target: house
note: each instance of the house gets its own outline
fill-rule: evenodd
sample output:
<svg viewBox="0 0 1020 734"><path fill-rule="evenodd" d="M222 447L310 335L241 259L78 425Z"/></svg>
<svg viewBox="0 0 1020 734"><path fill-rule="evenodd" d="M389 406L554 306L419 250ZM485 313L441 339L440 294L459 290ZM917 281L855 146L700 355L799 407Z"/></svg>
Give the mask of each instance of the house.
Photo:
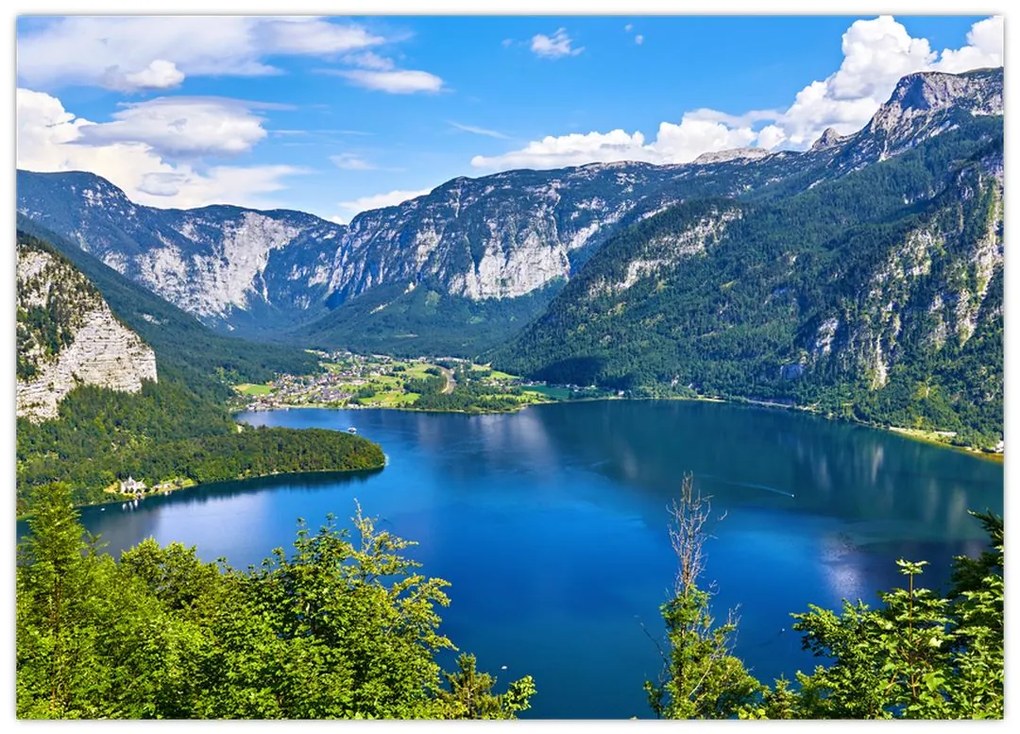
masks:
<svg viewBox="0 0 1020 734"><path fill-rule="evenodd" d="M132 476L129 476L127 480L122 481L120 485L120 490L122 494L139 494L143 492L147 489L146 484L142 481L135 481Z"/></svg>

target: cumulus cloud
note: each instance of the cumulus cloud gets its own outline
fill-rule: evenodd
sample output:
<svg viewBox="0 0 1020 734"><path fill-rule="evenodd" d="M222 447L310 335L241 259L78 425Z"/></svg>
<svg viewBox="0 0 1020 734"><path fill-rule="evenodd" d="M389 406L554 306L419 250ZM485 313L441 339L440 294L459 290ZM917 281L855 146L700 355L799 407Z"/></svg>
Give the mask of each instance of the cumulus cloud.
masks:
<svg viewBox="0 0 1020 734"><path fill-rule="evenodd" d="M209 75L253 76L279 73L262 59L276 55L324 57L353 52L385 42L359 25L311 17L170 16L71 16L49 20L39 27L19 34L17 41L18 79L26 86L45 89L68 84L94 85L124 91L177 86L186 76Z"/></svg>
<svg viewBox="0 0 1020 734"><path fill-rule="evenodd" d="M584 47L574 48L572 40L564 28L558 28L552 36L547 36L543 34L537 34L532 37L530 48L533 53L542 58L556 59L566 56L576 56L584 51Z"/></svg>
<svg viewBox="0 0 1020 734"><path fill-rule="evenodd" d="M339 206L348 213L347 221L362 212L396 205L408 200L430 193L431 189L421 190L396 190L357 198L357 199L338 202ZM344 224L343 217L338 216L331 218L335 222Z"/></svg>
<svg viewBox="0 0 1020 734"><path fill-rule="evenodd" d="M967 46L933 52L927 39L911 37L904 26L888 15L854 22L841 37L843 58L839 68L825 79L812 82L799 91L786 110L755 110L735 115L705 108L684 113L679 123L661 122L654 140L647 141L641 132L628 133L622 130L550 136L529 143L523 148L494 156L476 156L470 161L474 167L493 170L519 167L550 168L594 162L630 160L658 163L686 163L702 153L749 146L767 149L805 149L830 126L842 135L852 133L864 126L888 98L900 78L914 72L930 70L960 72L975 68L1001 66L1003 61L1003 19L995 16L975 23L967 35Z"/></svg>
<svg viewBox="0 0 1020 734"><path fill-rule="evenodd" d="M439 92L443 87L443 79L431 73L419 70L383 70L355 69L331 72L347 79L356 85L368 89L395 94L434 93Z"/></svg>
<svg viewBox="0 0 1020 734"><path fill-rule="evenodd" d="M166 89L178 86L184 80L185 76L173 62L162 59L156 59L145 68L137 72L124 75L124 80L130 89Z"/></svg>
<svg viewBox="0 0 1020 734"><path fill-rule="evenodd" d="M87 139L83 131L103 127L67 111L58 98L45 93L19 88L16 94L17 120L17 164L19 168L47 172L78 170L91 171L111 181L136 202L159 207L192 207L220 203L228 203L259 207L276 206L265 195L285 188L284 178L302 172L295 167L282 165L248 166L217 166L201 169L191 162L175 163L164 156L149 142L135 139L143 136L111 136L108 140Z"/></svg>
<svg viewBox="0 0 1020 734"><path fill-rule="evenodd" d="M643 35L642 34L638 34L634 36L634 41L636 45L643 45L645 39Z"/></svg>
<svg viewBox="0 0 1020 734"><path fill-rule="evenodd" d="M691 161L703 152L723 150L750 145L757 139L755 133L747 128L730 128L726 124L685 115L679 124L666 122L660 123L655 140L646 143L645 136L639 131L631 133L618 129L605 133L597 132L546 137L539 141L532 141L523 149L496 156L476 156L470 161L473 166L484 169L537 168L544 169L598 162L627 161L640 161L658 164L682 163Z"/></svg>
<svg viewBox="0 0 1020 734"><path fill-rule="evenodd" d="M935 67L941 71L956 73L976 68L1001 66L1003 62L1004 26L1003 16L995 16L975 23L966 36L968 45L956 50L945 49Z"/></svg>
<svg viewBox="0 0 1020 734"><path fill-rule="evenodd" d="M212 154L237 154L249 151L267 135L260 118L243 101L209 97L161 97L149 101L128 105L113 114L111 122L82 124L79 128L81 142L87 144L144 143L158 154L172 156L194 156Z"/></svg>

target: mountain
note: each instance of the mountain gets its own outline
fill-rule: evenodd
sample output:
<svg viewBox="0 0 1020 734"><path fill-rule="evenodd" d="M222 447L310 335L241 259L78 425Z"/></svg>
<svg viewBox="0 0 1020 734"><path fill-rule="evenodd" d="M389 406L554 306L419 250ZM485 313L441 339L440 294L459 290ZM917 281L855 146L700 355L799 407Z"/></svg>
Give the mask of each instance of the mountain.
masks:
<svg viewBox="0 0 1020 734"><path fill-rule="evenodd" d="M42 174L18 171L18 212L75 244L121 274L207 323L225 330L288 323L295 312L320 313L332 259L343 228L305 213L286 211L261 212L229 206L215 206L186 211L134 205L120 189L97 175L79 172Z"/></svg>
<svg viewBox="0 0 1020 734"><path fill-rule="evenodd" d="M86 174L18 174L18 211L56 230L129 277L216 327L309 346L419 354L486 355L512 370L560 382L599 383L640 392L707 393L794 402L869 420L955 431L959 440L993 445L1001 434L1002 69L984 69L957 75L927 72L905 76L867 126L851 136L826 131L807 152L722 151L684 165L596 164L551 171L511 171L475 179L457 178L414 200L359 215L346 228L297 212L215 207L185 211L135 206L107 182Z"/></svg>
<svg viewBox="0 0 1020 734"><path fill-rule="evenodd" d="M399 205L360 214L346 228L293 210L260 211L222 205L185 211L134 205L119 188L93 174L17 172L18 213L77 245L123 275L220 330L324 346L374 346L388 350L472 354L492 346L542 312L554 294L614 232L690 197L738 194L794 178L806 187L822 174L825 155L807 162L794 154L736 151L706 156L689 165L659 166L642 163L595 164L550 171L513 170L476 179L457 178L422 196ZM381 336L364 340L365 331ZM461 331L451 340L452 326Z"/></svg>
<svg viewBox="0 0 1020 734"><path fill-rule="evenodd" d="M80 271L99 292L117 318L140 336L155 351L161 372L178 376L193 390L223 400L233 392L223 384L223 377L240 382L265 382L278 372L309 373L317 368L317 358L293 347L257 343L216 333L193 317L120 274L70 242L19 214L17 222L19 233L45 242L45 246L58 253Z"/></svg>
<svg viewBox="0 0 1020 734"><path fill-rule="evenodd" d="M133 477L153 487L181 486L285 472L357 470L380 468L384 460L380 447L360 437L327 430L254 429L236 424L221 399L231 392L221 379L224 373L269 375L272 368L316 363L314 356L276 347L264 347L209 333L207 328L67 243L62 245L87 267L80 268L50 243L19 230L17 237L17 498L21 510L32 490L59 481L70 484L76 503L106 501L118 497L118 482ZM99 274L94 283L86 270Z"/></svg>
<svg viewBox="0 0 1020 734"><path fill-rule="evenodd" d="M97 289L67 261L41 242L30 238L18 238L17 245L16 291L17 383L16 415L36 422L57 417L59 402L78 385L89 385L136 394L142 389L143 381L157 382L156 358L153 351L140 337L117 320Z"/></svg>
<svg viewBox="0 0 1020 734"><path fill-rule="evenodd" d="M855 134L841 137L826 133L810 152L787 155L804 163L803 171L768 186L729 196L695 197L621 231L606 241L533 324L492 355L497 366L556 382L595 383L645 394L709 394L783 401L881 423L954 432L959 442L994 447L1002 439L1003 142L1001 107L1002 69L955 75L927 73L906 76L868 126ZM804 187L804 175L818 178ZM774 155L748 166L770 163Z"/></svg>

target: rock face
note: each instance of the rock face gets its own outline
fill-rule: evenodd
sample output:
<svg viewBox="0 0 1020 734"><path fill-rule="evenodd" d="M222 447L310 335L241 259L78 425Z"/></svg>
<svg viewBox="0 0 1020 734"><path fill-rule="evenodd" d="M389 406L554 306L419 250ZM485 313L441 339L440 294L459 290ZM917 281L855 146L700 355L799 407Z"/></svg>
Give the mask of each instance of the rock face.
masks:
<svg viewBox="0 0 1020 734"><path fill-rule="evenodd" d="M699 155L692 163L696 165L702 165L729 161L734 160L745 160L749 161L761 159L769 155L769 151L761 148L736 148L715 152L709 152Z"/></svg>
<svg viewBox="0 0 1020 734"><path fill-rule="evenodd" d="M843 140L843 136L839 135L836 130L830 127L826 129L818 139L811 146L810 151L815 152L829 148L839 144Z"/></svg>
<svg viewBox="0 0 1020 734"><path fill-rule="evenodd" d="M884 160L919 144L929 138L957 127L968 118L1003 114L1003 70L999 68L977 70L961 74L952 74L937 72L920 72L903 77L897 85L890 98L878 111L864 129L852 136L849 145L850 155L857 165Z"/></svg>
<svg viewBox="0 0 1020 734"><path fill-rule="evenodd" d="M135 205L116 187L93 174L18 172L18 211L77 244L127 276L212 326L244 333L277 334L339 321L355 299L382 290L416 288L475 304L516 300L575 277L594 252L616 233L680 203L714 196L730 198L764 192L766 196L802 191L905 152L976 117L1002 114L1002 69L992 69L957 75L929 72L906 76L864 130L841 137L827 130L809 151L770 153L757 149L739 149L703 155L691 164L663 166L629 162L589 165L550 171L509 171L476 179L458 178L401 205L362 213L345 227L296 211L261 211L223 206L189 210L164 210ZM381 329L421 332L422 323L378 324ZM632 278L651 271L649 266L635 269ZM435 328L456 326L439 318Z"/></svg>
<svg viewBox="0 0 1020 734"><path fill-rule="evenodd" d="M17 271L17 338L18 348L16 414L36 422L56 418L60 401L78 385L90 385L125 392L139 392L145 380L156 382L157 378L155 354L138 336L120 323L91 283L70 264L51 251L29 241L19 241Z"/></svg>

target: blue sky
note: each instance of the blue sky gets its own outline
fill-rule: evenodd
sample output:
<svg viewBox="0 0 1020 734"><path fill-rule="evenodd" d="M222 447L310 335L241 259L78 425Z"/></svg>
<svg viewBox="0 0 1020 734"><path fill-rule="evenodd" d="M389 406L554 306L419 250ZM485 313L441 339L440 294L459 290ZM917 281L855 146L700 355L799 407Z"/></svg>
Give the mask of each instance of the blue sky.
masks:
<svg viewBox="0 0 1020 734"><path fill-rule="evenodd" d="M954 72L1002 63L1002 20L977 17L491 17L223 18L21 18L18 23L18 165L36 170L87 169L107 177L141 203L166 207L219 203L296 208L343 222L364 208L394 203L460 175L476 176L516 167L553 167L616 159L682 164L707 151L743 146L803 149L829 125L846 134L864 124L903 74L928 68Z"/></svg>

